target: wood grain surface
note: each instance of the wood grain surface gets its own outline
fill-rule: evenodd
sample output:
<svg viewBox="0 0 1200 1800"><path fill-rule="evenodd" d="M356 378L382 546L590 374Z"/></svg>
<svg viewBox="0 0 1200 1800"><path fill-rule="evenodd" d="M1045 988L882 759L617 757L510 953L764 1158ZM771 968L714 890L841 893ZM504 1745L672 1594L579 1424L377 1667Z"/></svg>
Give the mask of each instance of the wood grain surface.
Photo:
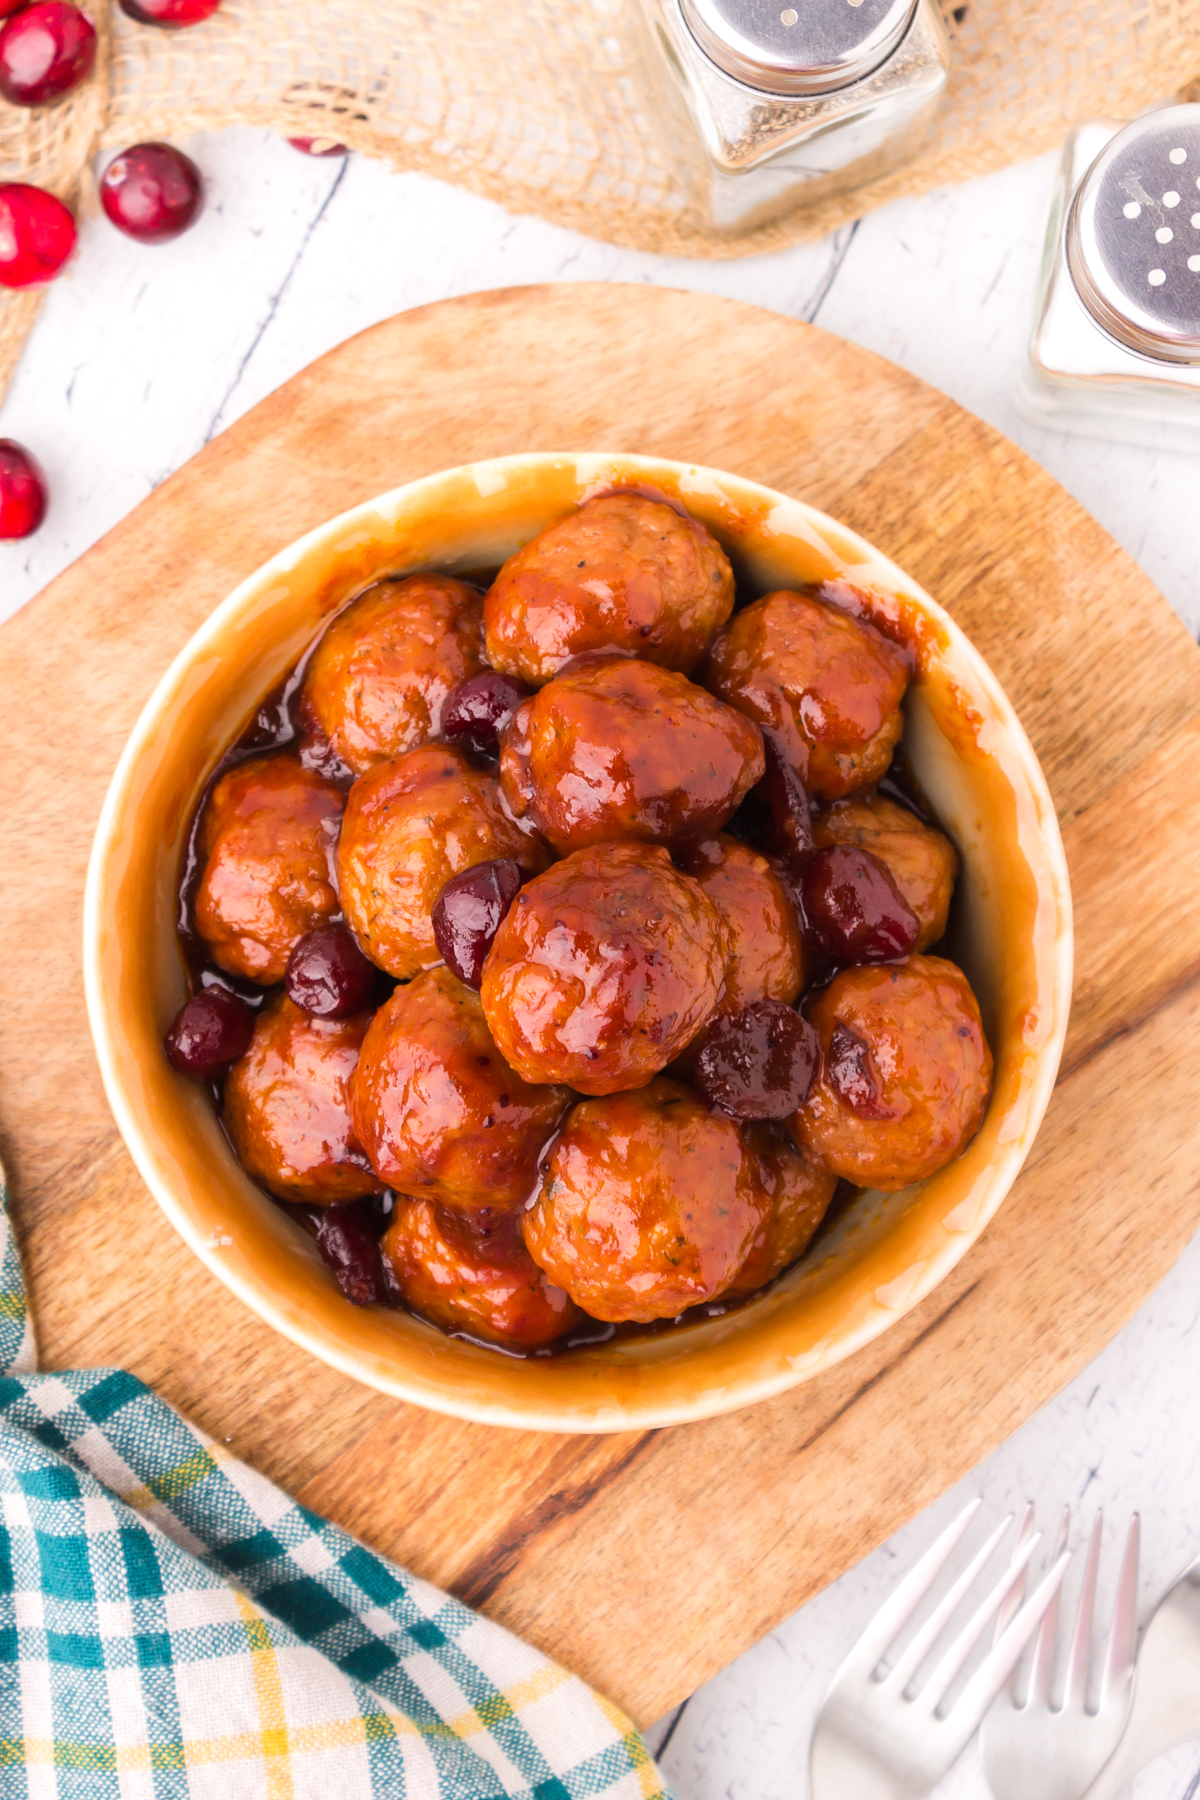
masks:
<svg viewBox="0 0 1200 1800"><path fill-rule="evenodd" d="M0 631L0 1128L45 1367L123 1363L312 1507L529 1637L604 1689L644 1724L655 1719L964 1474L1099 1351L1166 1273L1200 1221L1200 907L1200 653L1145 577L1072 500L1014 447L931 388L821 331L734 302L643 287L573 285L486 293L406 313L355 338L299 375L207 448ZM317 522L410 478L475 458L528 449L622 450L704 461L800 495L865 534L952 610L1010 692L1047 772L1064 830L1077 911L1077 987L1062 1078L1024 1174L986 1234L929 1300L850 1361L787 1395L735 1415L666 1431L574 1439L472 1426L410 1408L349 1382L269 1331L191 1257L143 1188L112 1125L89 1044L80 973L80 905L89 844L111 770L142 705L176 650L241 577Z"/></svg>

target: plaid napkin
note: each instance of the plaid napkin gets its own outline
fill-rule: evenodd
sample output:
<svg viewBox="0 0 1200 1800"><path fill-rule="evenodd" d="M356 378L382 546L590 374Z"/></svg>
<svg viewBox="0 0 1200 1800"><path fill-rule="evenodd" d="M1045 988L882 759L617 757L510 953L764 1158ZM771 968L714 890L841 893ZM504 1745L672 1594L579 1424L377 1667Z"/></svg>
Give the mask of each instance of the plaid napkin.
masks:
<svg viewBox="0 0 1200 1800"><path fill-rule="evenodd" d="M0 1174L0 1800L426 1800L670 1800L640 1736L614 1706L530 1646L366 1548L305 1508L198 1431L131 1374L114 1368L38 1375L33 1334Z"/></svg>

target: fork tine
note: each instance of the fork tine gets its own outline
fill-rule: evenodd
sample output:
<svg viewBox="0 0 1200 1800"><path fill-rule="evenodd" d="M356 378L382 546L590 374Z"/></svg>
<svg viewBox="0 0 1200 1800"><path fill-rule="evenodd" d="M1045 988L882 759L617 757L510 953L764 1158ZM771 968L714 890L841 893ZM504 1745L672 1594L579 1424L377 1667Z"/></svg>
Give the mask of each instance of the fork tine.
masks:
<svg viewBox="0 0 1200 1800"><path fill-rule="evenodd" d="M994 1633L994 1641L998 1641L1008 1623L1018 1610L1025 1596L1028 1569L1023 1569L1014 1580L998 1611ZM1019 1524L1013 1550L1014 1560L1033 1532L1034 1507L1031 1501L1026 1505Z"/></svg>
<svg viewBox="0 0 1200 1800"><path fill-rule="evenodd" d="M1010 1563L965 1627L940 1660L922 1691L922 1700L928 1700L930 1711L934 1711L959 1672L1011 1586L1015 1572L1026 1567L1041 1537L1036 1531L1025 1545L1014 1563Z"/></svg>
<svg viewBox="0 0 1200 1800"><path fill-rule="evenodd" d="M1045 1611L1035 1641L1026 1699L1048 1707L1052 1680L1060 1594L1056 1591ZM1070 1508L1063 1507L1052 1563L1057 1561L1066 1548L1070 1525Z"/></svg>
<svg viewBox="0 0 1200 1800"><path fill-rule="evenodd" d="M948 1591L885 1678L886 1682L902 1692L928 1653L1012 1522L1011 1515L1003 1520Z"/></svg>
<svg viewBox="0 0 1200 1800"><path fill-rule="evenodd" d="M1081 1710L1085 1699L1103 1521L1103 1511L1098 1509L1095 1519L1086 1562L1069 1656L1064 1691L1063 1706Z"/></svg>
<svg viewBox="0 0 1200 1800"><path fill-rule="evenodd" d="M1140 1518L1136 1513L1131 1521L1117 1592L1106 1652L1101 1691L1103 1706L1128 1680L1134 1658L1140 1531Z"/></svg>
<svg viewBox="0 0 1200 1800"><path fill-rule="evenodd" d="M1004 1684L1058 1589L1070 1559L1070 1553L1064 1551L1009 1625L999 1643L994 1645L981 1665L970 1678L948 1717L954 1723L955 1735L965 1741L978 1726Z"/></svg>
<svg viewBox="0 0 1200 1800"><path fill-rule="evenodd" d="M865 1680L871 1674L924 1595L967 1528L982 1502L982 1497L976 1497L925 1553L880 1609L850 1653L839 1676L856 1674Z"/></svg>

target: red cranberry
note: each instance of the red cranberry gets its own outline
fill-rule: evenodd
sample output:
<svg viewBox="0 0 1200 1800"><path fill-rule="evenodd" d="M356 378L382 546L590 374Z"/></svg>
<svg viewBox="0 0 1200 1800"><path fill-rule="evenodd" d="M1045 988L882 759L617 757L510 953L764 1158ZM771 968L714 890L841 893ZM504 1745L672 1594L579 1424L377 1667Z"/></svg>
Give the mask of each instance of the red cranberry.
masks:
<svg viewBox="0 0 1200 1800"><path fill-rule="evenodd" d="M27 4L27 0L0 0L0 19L9 17Z"/></svg>
<svg viewBox="0 0 1200 1800"><path fill-rule="evenodd" d="M811 814L807 792L799 774L787 756L780 739L773 731L763 729L766 770L761 787L769 811L771 847L793 863L807 856L813 845Z"/></svg>
<svg viewBox="0 0 1200 1800"><path fill-rule="evenodd" d="M347 145L327 137L305 137L289 137L286 142L301 153L317 157L341 157L350 154Z"/></svg>
<svg viewBox="0 0 1200 1800"><path fill-rule="evenodd" d="M819 1060L819 1046L814 1028L793 1008L778 1000L762 999L748 1003L732 1014L717 1016L697 1060L694 1083L707 1102L739 1118L751 1120L782 1119L792 1115L808 1096Z"/></svg>
<svg viewBox="0 0 1200 1800"><path fill-rule="evenodd" d="M247 1002L223 986L213 984L200 990L179 1011L164 1041L164 1048L169 1061L178 1072L195 1081L208 1082L222 1077L248 1050L253 1033L255 1014Z"/></svg>
<svg viewBox="0 0 1200 1800"><path fill-rule="evenodd" d="M888 1119L892 1116L890 1109L881 1102L879 1084L868 1043L841 1021L836 1021L831 1035L827 1066L828 1079L835 1092L859 1116L868 1120Z"/></svg>
<svg viewBox="0 0 1200 1800"><path fill-rule="evenodd" d="M320 926L301 938L294 947L287 965L285 980L288 997L310 1015L335 1018L348 1016L365 1008L372 998L378 971L363 953L349 928L343 924Z"/></svg>
<svg viewBox="0 0 1200 1800"><path fill-rule="evenodd" d="M59 272L74 248L77 236L75 221L69 209L52 194L43 189L24 183L0 183L0 286L14 289L23 288L52 280Z"/></svg>
<svg viewBox="0 0 1200 1800"><path fill-rule="evenodd" d="M210 17L219 7L221 0L119 0L122 10L136 22L172 29L184 28L201 22Z"/></svg>
<svg viewBox="0 0 1200 1800"><path fill-rule="evenodd" d="M12 104L35 107L69 93L90 75L96 56L96 32L87 16L68 0L35 0L0 29L0 93Z"/></svg>
<svg viewBox="0 0 1200 1800"><path fill-rule="evenodd" d="M507 676L488 669L466 679L455 686L444 700L441 717L442 732L450 740L484 756L495 757L499 756L499 736L517 707L526 696L526 690Z"/></svg>
<svg viewBox="0 0 1200 1800"><path fill-rule="evenodd" d="M169 144L148 141L122 152L107 166L100 184L101 202L110 221L130 237L141 243L159 243L178 237L194 223L203 207L203 184L200 172L191 159Z"/></svg>
<svg viewBox="0 0 1200 1800"><path fill-rule="evenodd" d="M385 1304L389 1296L377 1235L375 1216L370 1201L330 1205L322 1210L316 1238L318 1248L327 1264L334 1272L343 1296L356 1305Z"/></svg>
<svg viewBox="0 0 1200 1800"><path fill-rule="evenodd" d="M881 962L908 954L919 936L919 921L897 886L888 866L872 853L849 844L832 844L815 852L806 865L801 883L806 920L824 948L842 963Z"/></svg>
<svg viewBox="0 0 1200 1800"><path fill-rule="evenodd" d="M444 885L433 908L432 921L436 944L448 967L467 985L479 989L484 961L503 919L521 887L522 873L515 860L497 859L472 866L453 877Z"/></svg>
<svg viewBox="0 0 1200 1800"><path fill-rule="evenodd" d="M47 498L44 476L35 459L20 445L11 439L0 439L0 540L25 538L37 530L45 515Z"/></svg>

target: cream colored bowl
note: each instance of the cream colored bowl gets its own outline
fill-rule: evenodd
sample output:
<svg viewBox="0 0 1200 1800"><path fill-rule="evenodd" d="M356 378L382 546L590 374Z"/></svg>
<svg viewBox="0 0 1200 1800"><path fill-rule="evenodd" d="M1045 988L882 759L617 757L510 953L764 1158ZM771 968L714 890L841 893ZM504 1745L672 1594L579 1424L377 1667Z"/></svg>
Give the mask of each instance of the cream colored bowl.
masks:
<svg viewBox="0 0 1200 1800"><path fill-rule="evenodd" d="M107 796L92 854L85 905L85 972L90 1019L106 1089L124 1139L151 1192L199 1258L265 1320L313 1354L359 1380L408 1401L477 1421L573 1433L670 1425L736 1408L788 1388L847 1356L915 1306L964 1255L1004 1199L1032 1143L1052 1090L1067 1022L1073 959L1068 875L1052 803L1039 765L1009 702L980 656L933 599L859 537L801 502L724 472L642 457L529 454L458 468L411 484L329 522L268 562L218 608L165 674L129 741ZM963 856L954 950L974 985L995 1057L995 1088L983 1128L961 1159L901 1195L863 1195L811 1255L753 1303L723 1317L547 1359L517 1360L453 1338L402 1312L355 1309L343 1300L309 1237L239 1169L206 1092L174 1074L160 1042L187 989L174 923L181 855L189 820L212 767L331 612L380 573L493 567L586 494L617 477L673 493L727 545L741 581L755 591L845 576L909 616L922 646L923 674L907 695L905 744L913 770Z"/></svg>

